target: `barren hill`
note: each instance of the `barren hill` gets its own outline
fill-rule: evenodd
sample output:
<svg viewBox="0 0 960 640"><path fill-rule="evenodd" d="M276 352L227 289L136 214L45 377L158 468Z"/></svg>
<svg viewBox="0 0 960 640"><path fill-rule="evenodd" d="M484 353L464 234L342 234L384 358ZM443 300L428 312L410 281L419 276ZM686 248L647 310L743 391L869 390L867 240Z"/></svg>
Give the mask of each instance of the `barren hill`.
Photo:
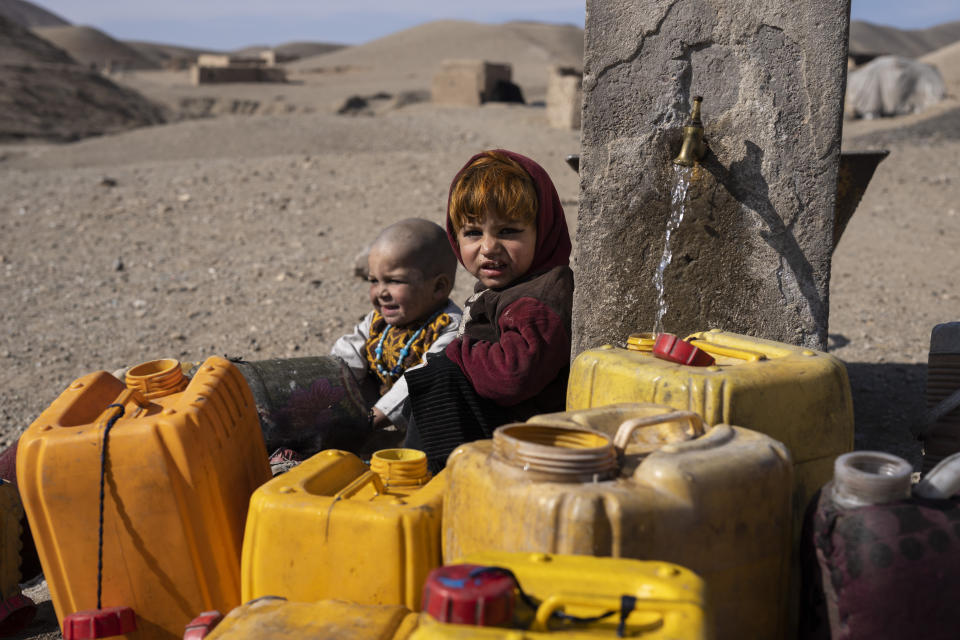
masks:
<svg viewBox="0 0 960 640"><path fill-rule="evenodd" d="M35 139L63 141L162 122L164 118L161 109L131 89L120 87L101 75L77 64L69 55L17 24L0 15L0 141Z"/></svg>
<svg viewBox="0 0 960 640"><path fill-rule="evenodd" d="M66 26L70 24L67 20L35 4L22 0L0 0L0 15L21 26L28 28L54 26Z"/></svg>
<svg viewBox="0 0 960 640"><path fill-rule="evenodd" d="M549 63L557 59L569 64L581 63L583 56L583 29L572 25L558 25L530 22L513 22L505 24L487 24L457 20L441 20L426 23L388 35L370 42L324 55L322 61L365 66L379 66L414 71L425 66L430 66L444 58L484 58L489 60L522 61ZM310 65L309 61L303 61L302 65Z"/></svg>
<svg viewBox="0 0 960 640"><path fill-rule="evenodd" d="M530 22L513 22L499 25L453 20L444 20L426 23L366 43L292 63L289 68L303 72L338 68L388 78L402 77L423 88L429 88L431 79L443 60L471 58L510 63L513 68L513 81L521 86L528 101L544 97L547 80L547 68L551 65L583 67L583 29L572 25L559 25Z"/></svg>
<svg viewBox="0 0 960 640"><path fill-rule="evenodd" d="M160 65L130 46L92 27L82 26L55 26L53 27L39 27L32 29L36 34L68 52L79 63L85 65L94 65L98 68L143 69L158 69Z"/></svg>
<svg viewBox="0 0 960 640"><path fill-rule="evenodd" d="M949 94L955 97L960 96L960 40L950 45L941 48L920 58L921 61L936 66L942 75Z"/></svg>
<svg viewBox="0 0 960 640"><path fill-rule="evenodd" d="M161 67L165 67L174 62L182 60L193 62L200 54L221 53L210 49L203 49L152 42L125 40L121 43L135 50Z"/></svg>
<svg viewBox="0 0 960 640"><path fill-rule="evenodd" d="M335 43L304 41L294 41L275 46L273 50L280 55L303 58L332 52L348 47L346 45Z"/></svg>
<svg viewBox="0 0 960 640"><path fill-rule="evenodd" d="M7 67L14 65L58 64L74 64L75 62L65 51L38 37L22 26L0 15L0 65Z"/></svg>
<svg viewBox="0 0 960 640"><path fill-rule="evenodd" d="M279 56L298 59L330 53L344 48L348 45L332 43L305 41L295 41L273 46L248 46L230 53L240 56L258 55L263 50L272 50Z"/></svg>
<svg viewBox="0 0 960 640"><path fill-rule="evenodd" d="M918 57L951 44L960 40L960 21L951 22L920 30L903 30L888 26L878 25L862 21L852 21L850 27L849 45L851 53L870 54L890 54L911 57Z"/></svg>

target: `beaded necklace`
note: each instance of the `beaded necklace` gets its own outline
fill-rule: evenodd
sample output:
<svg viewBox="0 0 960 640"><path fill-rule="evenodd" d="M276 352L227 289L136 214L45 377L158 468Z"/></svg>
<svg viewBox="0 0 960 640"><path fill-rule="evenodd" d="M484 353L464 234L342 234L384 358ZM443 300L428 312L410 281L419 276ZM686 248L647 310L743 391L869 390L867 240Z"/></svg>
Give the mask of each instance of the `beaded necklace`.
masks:
<svg viewBox="0 0 960 640"><path fill-rule="evenodd" d="M431 324L440 314L443 310L438 310L410 337L400 352L398 356L396 365L388 372L381 363L383 355L383 343L392 326L388 325L379 338L375 351L376 358L375 363L378 371L382 376L397 377L404 371L403 362L409 354L411 346L421 334L425 328Z"/></svg>

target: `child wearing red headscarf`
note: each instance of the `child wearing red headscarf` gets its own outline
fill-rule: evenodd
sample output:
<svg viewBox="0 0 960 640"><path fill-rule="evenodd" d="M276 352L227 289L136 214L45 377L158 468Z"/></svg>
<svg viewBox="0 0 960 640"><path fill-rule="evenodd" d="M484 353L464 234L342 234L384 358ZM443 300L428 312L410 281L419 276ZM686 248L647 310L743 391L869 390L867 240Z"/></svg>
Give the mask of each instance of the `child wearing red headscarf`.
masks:
<svg viewBox="0 0 960 640"><path fill-rule="evenodd" d="M425 450L432 471L442 469L450 452L464 442L491 437L493 429L508 422L523 421L536 414L563 410L570 355L573 276L568 264L571 244L560 199L547 173L533 159L505 150L492 150L475 155L454 178L448 200L446 228L451 245L460 262L478 281L466 304L458 336L442 353L428 359L427 366L406 374L414 422L409 427L405 446Z"/></svg>

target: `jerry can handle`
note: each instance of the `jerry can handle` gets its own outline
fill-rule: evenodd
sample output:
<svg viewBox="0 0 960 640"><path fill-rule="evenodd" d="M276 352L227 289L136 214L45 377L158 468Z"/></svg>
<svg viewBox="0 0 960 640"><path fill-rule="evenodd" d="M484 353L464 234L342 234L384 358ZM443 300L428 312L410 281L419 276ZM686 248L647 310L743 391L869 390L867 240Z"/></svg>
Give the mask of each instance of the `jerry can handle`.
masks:
<svg viewBox="0 0 960 640"><path fill-rule="evenodd" d="M650 416L626 419L618 428L614 438L614 447L621 452L626 448L637 429L644 428L667 422L679 420L687 420L693 432L681 431L684 441L704 435L705 430L702 418L697 413L690 411L674 411L668 413Z"/></svg>
<svg viewBox="0 0 960 640"><path fill-rule="evenodd" d="M689 336L686 340L692 345L714 356L718 355L746 361L753 362L767 359L767 355L761 352L727 345L722 345Z"/></svg>
<svg viewBox="0 0 960 640"><path fill-rule="evenodd" d="M663 624L662 601L651 602L624 596L606 595L571 594L561 592L547 597L538 607L530 630L536 632L549 632L549 621L566 605L595 608L602 613L591 620L580 619L583 623L602 619L619 612L621 616L621 626L632 611L648 614L644 618L631 624L631 633L657 630ZM630 607L625 609L625 600L629 600ZM621 628L617 636L623 637Z"/></svg>
<svg viewBox="0 0 960 640"><path fill-rule="evenodd" d="M913 494L920 497L930 499L949 499L960 490L960 453L955 453L945 458L930 471L923 478L913 489Z"/></svg>
<svg viewBox="0 0 960 640"><path fill-rule="evenodd" d="M379 475L372 471L366 471L338 492L333 498L334 502L352 497L368 484L373 484L376 494L380 495L385 493L385 488Z"/></svg>

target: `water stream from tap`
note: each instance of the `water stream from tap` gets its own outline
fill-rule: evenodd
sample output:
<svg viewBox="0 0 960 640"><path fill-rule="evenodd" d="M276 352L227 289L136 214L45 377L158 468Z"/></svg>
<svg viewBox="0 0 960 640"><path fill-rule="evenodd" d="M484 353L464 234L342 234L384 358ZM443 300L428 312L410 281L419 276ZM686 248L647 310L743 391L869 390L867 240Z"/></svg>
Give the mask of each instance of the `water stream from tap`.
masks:
<svg viewBox="0 0 960 640"><path fill-rule="evenodd" d="M671 238L678 229L684 215L692 168L673 164L675 178L671 196L671 210L666 229L665 237L664 250L654 277L654 283L656 287L658 296L658 304L654 328L654 333L659 333L663 331L663 318L667 310L664 279L665 272L672 260Z"/></svg>

